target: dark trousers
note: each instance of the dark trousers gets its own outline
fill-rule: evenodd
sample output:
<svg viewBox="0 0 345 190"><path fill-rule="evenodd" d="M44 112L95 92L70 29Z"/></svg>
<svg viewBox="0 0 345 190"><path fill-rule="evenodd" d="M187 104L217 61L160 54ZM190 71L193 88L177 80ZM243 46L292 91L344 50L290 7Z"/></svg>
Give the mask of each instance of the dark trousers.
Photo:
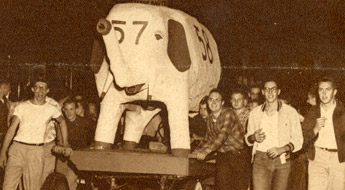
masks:
<svg viewBox="0 0 345 190"><path fill-rule="evenodd" d="M250 161L251 159L251 155L248 149L242 149L244 150L233 152L228 152L224 153L218 152L216 160L216 173L215 180L216 190L247 190L249 186L251 175L250 176L251 165Z"/></svg>

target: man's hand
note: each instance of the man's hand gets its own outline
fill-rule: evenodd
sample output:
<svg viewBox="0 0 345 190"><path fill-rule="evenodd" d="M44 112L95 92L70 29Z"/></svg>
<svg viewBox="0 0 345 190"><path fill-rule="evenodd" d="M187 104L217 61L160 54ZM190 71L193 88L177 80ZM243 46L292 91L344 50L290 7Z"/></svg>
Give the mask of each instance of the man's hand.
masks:
<svg viewBox="0 0 345 190"><path fill-rule="evenodd" d="M254 134L254 141L258 142L259 143L263 142L264 141L266 136L264 132L263 133L262 128L261 128L257 130L256 130Z"/></svg>
<svg viewBox="0 0 345 190"><path fill-rule="evenodd" d="M277 157L278 156L279 156L285 152L286 152L285 148L283 147L278 147L280 148L276 147L274 147L272 148L268 150L267 149L267 154L269 158L273 159Z"/></svg>
<svg viewBox="0 0 345 190"><path fill-rule="evenodd" d="M57 145L52 148L52 152L59 154L61 154L67 157L71 156L73 151L72 152L72 148L65 146L67 147L59 146L61 145Z"/></svg>
<svg viewBox="0 0 345 190"><path fill-rule="evenodd" d="M72 152L72 148L68 147L64 147L64 153L63 151L64 156L68 157L72 155L73 151Z"/></svg>
<svg viewBox="0 0 345 190"><path fill-rule="evenodd" d="M7 156L5 155L1 155L0 158L0 168L4 168L3 169L6 167L7 161Z"/></svg>
<svg viewBox="0 0 345 190"><path fill-rule="evenodd" d="M198 160L204 160L206 158L207 154L205 153L198 152L196 157L197 157Z"/></svg>
<svg viewBox="0 0 345 190"><path fill-rule="evenodd" d="M315 134L319 133L319 132L325 125L325 121L328 119L325 117L320 117L322 118L317 118L316 120L316 124L314 128L314 132Z"/></svg>
<svg viewBox="0 0 345 190"><path fill-rule="evenodd" d="M208 154L196 151L193 152L187 156L190 158L195 158L199 160L204 160L205 158Z"/></svg>

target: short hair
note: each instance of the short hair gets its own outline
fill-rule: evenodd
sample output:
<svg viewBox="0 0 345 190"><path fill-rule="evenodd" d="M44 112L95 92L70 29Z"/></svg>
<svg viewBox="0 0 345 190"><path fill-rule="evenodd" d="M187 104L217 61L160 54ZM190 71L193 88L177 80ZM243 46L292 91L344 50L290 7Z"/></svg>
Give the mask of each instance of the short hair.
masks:
<svg viewBox="0 0 345 190"><path fill-rule="evenodd" d="M271 76L269 77L265 80L264 81L262 84L262 89L264 89L265 88L265 84L269 82L274 82L279 89L280 89L279 83L278 80Z"/></svg>
<svg viewBox="0 0 345 190"><path fill-rule="evenodd" d="M63 174L56 172L49 174L48 176L44 182L41 188L41 190L69 190L68 182L66 177Z"/></svg>
<svg viewBox="0 0 345 190"><path fill-rule="evenodd" d="M221 96L223 101L224 101L224 97L223 93L220 89L216 88L213 88L209 93L210 96L212 93L217 93L221 95L219 96Z"/></svg>
<svg viewBox="0 0 345 190"><path fill-rule="evenodd" d="M308 94L312 97L317 97L318 96L317 91L318 90L314 87L311 87L308 92Z"/></svg>
<svg viewBox="0 0 345 190"><path fill-rule="evenodd" d="M199 105L203 105L208 103L207 102L208 96L204 96L199 103Z"/></svg>
<svg viewBox="0 0 345 190"><path fill-rule="evenodd" d="M48 88L49 88L49 83L46 77L42 75L38 75L34 77L32 81L32 87L34 87L37 82L42 82L46 83Z"/></svg>
<svg viewBox="0 0 345 190"><path fill-rule="evenodd" d="M250 90L254 88L258 88L261 89L261 86L256 84L251 86L250 85L249 90Z"/></svg>
<svg viewBox="0 0 345 190"><path fill-rule="evenodd" d="M337 85L334 79L328 76L326 76L322 78L318 81L317 85L318 84L319 87L320 83L325 82L330 82L335 90L336 88L337 90Z"/></svg>
<svg viewBox="0 0 345 190"><path fill-rule="evenodd" d="M77 107L78 109L78 105L77 102L69 98L65 100L63 104L63 108L68 104L74 104L76 109Z"/></svg>
<svg viewBox="0 0 345 190"><path fill-rule="evenodd" d="M233 94L243 94L241 95L245 98L247 98L247 95L246 90L243 89L239 87L237 88L236 88L231 91L230 98L231 98Z"/></svg>
<svg viewBox="0 0 345 190"><path fill-rule="evenodd" d="M11 82L7 79L0 79L0 85L9 85L10 87Z"/></svg>

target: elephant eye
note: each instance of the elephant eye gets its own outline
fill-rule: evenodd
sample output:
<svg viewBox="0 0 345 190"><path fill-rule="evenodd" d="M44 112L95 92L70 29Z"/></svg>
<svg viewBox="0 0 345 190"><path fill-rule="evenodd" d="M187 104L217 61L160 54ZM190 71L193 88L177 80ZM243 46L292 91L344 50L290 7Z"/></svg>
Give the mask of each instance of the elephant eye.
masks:
<svg viewBox="0 0 345 190"><path fill-rule="evenodd" d="M161 34L155 34L156 40L164 39L163 38Z"/></svg>

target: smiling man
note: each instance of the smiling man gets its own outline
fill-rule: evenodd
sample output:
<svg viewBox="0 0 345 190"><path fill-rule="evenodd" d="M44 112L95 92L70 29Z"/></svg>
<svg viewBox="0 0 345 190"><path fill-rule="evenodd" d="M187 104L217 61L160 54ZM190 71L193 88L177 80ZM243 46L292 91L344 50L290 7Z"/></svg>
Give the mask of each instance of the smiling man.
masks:
<svg viewBox="0 0 345 190"><path fill-rule="evenodd" d="M342 103L336 100L337 88L335 81L331 78L325 77L318 82L318 92L320 99L320 105L312 107L312 108L306 116L303 125L303 133L307 150L309 162L308 171L309 176L308 183L310 190L316 189L321 190L336 190L345 189L345 109Z"/></svg>
<svg viewBox="0 0 345 190"><path fill-rule="evenodd" d="M15 108L11 124L6 134L0 155L0 167L5 167L5 174L3 188L5 190L16 190L22 175L23 177L23 181L24 189L40 189L43 182L42 176L45 165L45 144L47 137L47 125L53 118L60 124L60 128L63 139L63 146L68 147L67 132L66 123L59 109L46 101L46 97L49 92L48 82L42 77L37 77L33 83L32 91L35 95L32 99L22 102L17 106ZM71 153L70 148L64 155L68 157ZM8 160L7 157L7 150L8 152Z"/></svg>
<svg viewBox="0 0 345 190"><path fill-rule="evenodd" d="M299 116L296 110L290 106L285 104L278 100L280 90L275 80L270 79L265 82L262 93L266 101L262 105L255 108L250 112L248 123L246 138L247 143L249 146L253 146L253 180L254 190L285 190L287 187L287 183L291 168L291 164L289 158L289 153L297 151L302 148L303 139Z"/></svg>
<svg viewBox="0 0 345 190"><path fill-rule="evenodd" d="M248 161L248 155L245 148L244 135L244 131L237 118L235 113L232 109L224 107L223 95L219 89L214 89L209 93L209 97L207 102L211 112L207 120L207 129L205 139L199 146L194 153L197 154L197 159L204 160L207 155L213 151L217 151L215 184L217 190L246 190L248 187L248 174L249 170L246 166L250 164L250 158Z"/></svg>

